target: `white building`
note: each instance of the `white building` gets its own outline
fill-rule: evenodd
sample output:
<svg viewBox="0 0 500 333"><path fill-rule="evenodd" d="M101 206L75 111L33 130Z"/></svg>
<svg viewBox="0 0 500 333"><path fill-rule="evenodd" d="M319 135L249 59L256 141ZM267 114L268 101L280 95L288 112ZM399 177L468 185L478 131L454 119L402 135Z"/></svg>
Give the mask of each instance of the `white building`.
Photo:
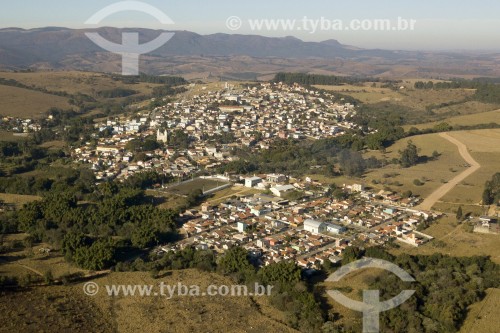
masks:
<svg viewBox="0 0 500 333"><path fill-rule="evenodd" d="M284 185L280 186L276 186L270 189L270 191L276 196L281 197L286 193L295 190L295 187L292 185Z"/></svg>
<svg viewBox="0 0 500 333"><path fill-rule="evenodd" d="M326 224L320 221L315 220L311 219L306 219L304 222L304 230L310 232L314 234L317 234L322 233L326 231Z"/></svg>
<svg viewBox="0 0 500 333"><path fill-rule="evenodd" d="M333 234L340 234L346 231L346 228L342 226L336 225L337 224L326 223L326 231Z"/></svg>
<svg viewBox="0 0 500 333"><path fill-rule="evenodd" d="M258 184L262 182L262 179L258 177L254 176L255 177L250 177L245 179L245 187L249 187L250 188L254 187Z"/></svg>
<svg viewBox="0 0 500 333"><path fill-rule="evenodd" d="M286 181L286 176L282 174L268 174L266 178L268 183L282 183Z"/></svg>
<svg viewBox="0 0 500 333"><path fill-rule="evenodd" d="M245 222L238 222L237 224L237 228L239 233L243 233L247 230L248 226Z"/></svg>
<svg viewBox="0 0 500 333"><path fill-rule="evenodd" d="M364 186L361 184L353 184L352 187L352 191L356 192L360 192L364 191Z"/></svg>
<svg viewBox="0 0 500 333"><path fill-rule="evenodd" d="M168 131L166 130L165 129L163 133L159 128L157 131L157 141L165 143L168 143Z"/></svg>

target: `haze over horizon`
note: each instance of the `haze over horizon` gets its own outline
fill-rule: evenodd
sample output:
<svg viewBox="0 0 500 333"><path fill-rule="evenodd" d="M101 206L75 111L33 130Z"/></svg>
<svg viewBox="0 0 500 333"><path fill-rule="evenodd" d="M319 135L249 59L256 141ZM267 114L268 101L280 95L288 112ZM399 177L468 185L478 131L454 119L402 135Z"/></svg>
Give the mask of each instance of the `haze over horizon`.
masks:
<svg viewBox="0 0 500 333"><path fill-rule="evenodd" d="M443 0L438 3L428 0L412 3L390 0L373 1L361 0L351 3L336 1L312 0L306 9L303 2L278 0L272 2L260 0L244 3L236 3L226 0L210 3L192 0L180 1L143 0L143 2L151 5L161 10L173 20L174 24L163 25L146 14L135 12L126 12L115 14L104 20L99 26L132 27L172 30L186 30L205 35L215 33L258 35L273 37L294 36L305 41L322 41L334 38L343 44L366 48L377 48L399 50L500 50L500 37L496 33L500 28L500 20L496 14L500 8L500 3L492 0L484 0L457 4L450 0ZM87 19L104 7L118 1L112 0L91 0L81 3L54 0L48 3L32 0L27 0L22 2L6 3L0 15L0 28L15 27L28 29L52 26L72 28L88 28L97 27L83 24ZM395 22L399 17L408 20L416 20L415 30L411 31L346 31L330 30L304 31L300 29L288 30L280 28L253 30L247 20L266 19L279 19L300 21L305 17L312 20L341 20L347 23L352 20L388 19ZM232 30L227 27L227 19L232 16L240 17L243 23L240 29Z"/></svg>

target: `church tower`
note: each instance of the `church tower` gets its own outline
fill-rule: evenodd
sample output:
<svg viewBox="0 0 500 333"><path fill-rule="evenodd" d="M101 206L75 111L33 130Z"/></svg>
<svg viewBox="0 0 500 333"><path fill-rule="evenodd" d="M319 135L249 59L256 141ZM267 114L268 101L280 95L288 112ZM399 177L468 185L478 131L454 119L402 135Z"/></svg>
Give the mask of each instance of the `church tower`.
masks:
<svg viewBox="0 0 500 333"><path fill-rule="evenodd" d="M159 130L158 128L157 133L157 141L165 143L168 143L168 130L165 129L163 133L160 128Z"/></svg>

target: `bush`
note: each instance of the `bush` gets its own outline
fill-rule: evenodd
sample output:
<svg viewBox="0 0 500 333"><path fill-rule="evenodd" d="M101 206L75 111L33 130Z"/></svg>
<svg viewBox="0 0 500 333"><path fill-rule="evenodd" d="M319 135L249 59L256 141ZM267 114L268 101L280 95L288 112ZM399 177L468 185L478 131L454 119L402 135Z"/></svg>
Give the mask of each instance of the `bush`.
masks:
<svg viewBox="0 0 500 333"><path fill-rule="evenodd" d="M414 179L413 182L414 185L419 186L423 186L424 184L421 180L417 179Z"/></svg>

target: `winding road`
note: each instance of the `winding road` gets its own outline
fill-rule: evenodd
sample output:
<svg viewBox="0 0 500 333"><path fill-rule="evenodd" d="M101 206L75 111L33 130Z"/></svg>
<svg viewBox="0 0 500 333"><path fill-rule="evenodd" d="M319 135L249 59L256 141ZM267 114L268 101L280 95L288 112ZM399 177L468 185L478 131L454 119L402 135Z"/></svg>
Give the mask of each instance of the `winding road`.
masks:
<svg viewBox="0 0 500 333"><path fill-rule="evenodd" d="M443 138L449 141L457 146L460 154L465 161L470 165L470 167L452 179L447 183L443 185L436 190L427 197L418 207L419 209L424 210L431 210L435 203L456 186L461 182L478 170L481 166L470 154L467 148L468 147L458 140L445 133L438 134Z"/></svg>

